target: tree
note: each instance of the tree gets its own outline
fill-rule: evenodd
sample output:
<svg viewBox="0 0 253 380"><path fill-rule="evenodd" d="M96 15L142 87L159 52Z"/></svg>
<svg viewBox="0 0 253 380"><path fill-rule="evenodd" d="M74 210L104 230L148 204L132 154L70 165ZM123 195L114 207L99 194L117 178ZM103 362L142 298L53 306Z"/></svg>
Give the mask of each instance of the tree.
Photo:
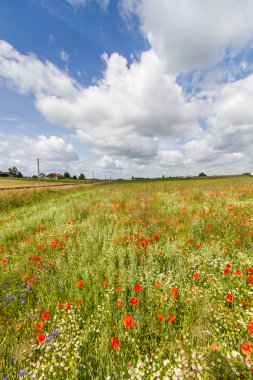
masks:
<svg viewBox="0 0 253 380"><path fill-rule="evenodd" d="M23 176L21 172L19 171L18 170L16 167L11 167L13 168L9 168L9 172L12 176L16 177L23 178Z"/></svg>
<svg viewBox="0 0 253 380"><path fill-rule="evenodd" d="M204 172L200 172L202 173L199 173L199 177L203 177L207 176Z"/></svg>
<svg viewBox="0 0 253 380"><path fill-rule="evenodd" d="M77 176L75 174L73 177L74 180L77 180Z"/></svg>
<svg viewBox="0 0 253 380"><path fill-rule="evenodd" d="M70 178L70 174L67 172L65 172L64 175L65 178Z"/></svg>
<svg viewBox="0 0 253 380"><path fill-rule="evenodd" d="M84 174L82 172L79 176L79 180L85 180L86 178Z"/></svg>

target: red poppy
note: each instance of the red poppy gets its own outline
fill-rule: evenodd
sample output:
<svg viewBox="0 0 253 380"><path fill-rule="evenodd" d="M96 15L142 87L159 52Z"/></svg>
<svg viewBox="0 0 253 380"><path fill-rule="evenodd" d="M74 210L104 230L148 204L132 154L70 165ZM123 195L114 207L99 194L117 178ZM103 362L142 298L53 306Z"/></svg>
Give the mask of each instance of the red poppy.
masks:
<svg viewBox="0 0 253 380"><path fill-rule="evenodd" d="M172 288L171 292L171 296L175 298L177 298L179 294L178 290L175 286L174 288Z"/></svg>
<svg viewBox="0 0 253 380"><path fill-rule="evenodd" d="M64 312L66 312L73 307L73 302L72 304L69 300L67 303L66 301L66 305L64 309Z"/></svg>
<svg viewBox="0 0 253 380"><path fill-rule="evenodd" d="M159 315L157 316L159 320L164 321L165 321L166 318L164 314L160 313L161 314L157 314Z"/></svg>
<svg viewBox="0 0 253 380"><path fill-rule="evenodd" d="M200 276L200 274L196 273L194 273L193 276L194 279L198 279Z"/></svg>
<svg viewBox="0 0 253 380"><path fill-rule="evenodd" d="M249 303L244 300L242 300L242 302L243 306L248 307L249 305Z"/></svg>
<svg viewBox="0 0 253 380"><path fill-rule="evenodd" d="M196 244L196 248L198 249L202 246L200 244Z"/></svg>
<svg viewBox="0 0 253 380"><path fill-rule="evenodd" d="M84 284L84 281L80 280L78 281L76 282L78 283L76 283L79 288L82 288Z"/></svg>
<svg viewBox="0 0 253 380"><path fill-rule="evenodd" d="M27 284L31 284L35 282L36 280L36 278L32 278L27 280Z"/></svg>
<svg viewBox="0 0 253 380"><path fill-rule="evenodd" d="M4 266L4 264L7 264L7 259L5 258L4 259L3 258L1 262Z"/></svg>
<svg viewBox="0 0 253 380"><path fill-rule="evenodd" d="M23 274L19 277L21 277L21 279L23 279L27 278L28 275L27 274Z"/></svg>
<svg viewBox="0 0 253 380"><path fill-rule="evenodd" d="M225 275L229 275L230 273L230 269L226 268L223 272Z"/></svg>
<svg viewBox="0 0 253 380"><path fill-rule="evenodd" d="M57 306L58 309L62 309L64 305L63 303L58 303Z"/></svg>
<svg viewBox="0 0 253 380"><path fill-rule="evenodd" d="M253 283L253 276L247 276L246 280L247 278L247 282L248 281Z"/></svg>
<svg viewBox="0 0 253 380"><path fill-rule="evenodd" d="M142 291L142 288L140 284L135 284L134 286L134 290L138 292Z"/></svg>
<svg viewBox="0 0 253 380"><path fill-rule="evenodd" d="M41 317L43 320L47 320L50 316L50 312L49 311L45 311Z"/></svg>
<svg viewBox="0 0 253 380"><path fill-rule="evenodd" d="M229 264L226 264L226 268L229 269L231 268L231 264L227 263Z"/></svg>
<svg viewBox="0 0 253 380"><path fill-rule="evenodd" d="M17 327L15 328L18 330L20 330L22 328L23 324L22 323L18 323Z"/></svg>
<svg viewBox="0 0 253 380"><path fill-rule="evenodd" d="M157 282L155 285L157 289L161 289L162 286L160 282Z"/></svg>
<svg viewBox="0 0 253 380"><path fill-rule="evenodd" d="M29 262L31 264L35 261L41 261L41 258L37 256L36 256L32 258L31 258Z"/></svg>
<svg viewBox="0 0 253 380"><path fill-rule="evenodd" d="M45 335L42 333L37 336L37 340L39 344L43 342L45 339Z"/></svg>
<svg viewBox="0 0 253 380"><path fill-rule="evenodd" d="M169 321L171 324L176 320L176 316L173 314L172 313L169 317Z"/></svg>
<svg viewBox="0 0 253 380"><path fill-rule="evenodd" d="M116 350L120 347L120 342L118 338L116 337L112 337L111 340L113 349Z"/></svg>
<svg viewBox="0 0 253 380"><path fill-rule="evenodd" d="M250 273L253 273L253 267L250 267L246 270Z"/></svg>
<svg viewBox="0 0 253 380"><path fill-rule="evenodd" d="M251 325L248 325L247 329L250 334L253 334L253 323L249 324Z"/></svg>
<svg viewBox="0 0 253 380"><path fill-rule="evenodd" d="M123 322L126 328L130 328L133 327L133 326L135 323L134 319L129 315L127 315L123 318Z"/></svg>
<svg viewBox="0 0 253 380"><path fill-rule="evenodd" d="M83 300L81 299L76 302L77 306L81 306L83 304Z"/></svg>
<svg viewBox="0 0 253 380"><path fill-rule="evenodd" d="M120 299L119 301L118 299L117 304L119 307L123 307L124 305L124 304Z"/></svg>
<svg viewBox="0 0 253 380"><path fill-rule="evenodd" d="M237 270L233 273L237 276L243 276L243 275L242 271L238 270Z"/></svg>
<svg viewBox="0 0 253 380"><path fill-rule="evenodd" d="M215 350L218 348L218 343L215 341L213 341L211 345L214 351Z"/></svg>
<svg viewBox="0 0 253 380"><path fill-rule="evenodd" d="M138 305L139 303L139 299L136 297L132 297L131 301L130 299L130 304L134 305Z"/></svg>
<svg viewBox="0 0 253 380"><path fill-rule="evenodd" d="M42 330L43 326L44 326L44 322L38 322L37 327L36 325L36 330L40 330L38 331Z"/></svg>
<svg viewBox="0 0 253 380"><path fill-rule="evenodd" d="M104 281L103 283L104 287L107 287L108 285L108 281Z"/></svg>
<svg viewBox="0 0 253 380"><path fill-rule="evenodd" d="M251 350L251 343L249 342L243 342L241 346L241 351L242 349L243 354L248 355L252 352L250 352Z"/></svg>
<svg viewBox="0 0 253 380"><path fill-rule="evenodd" d="M122 287L121 286L117 286L115 289L115 290L117 293L121 291L122 289Z"/></svg>
<svg viewBox="0 0 253 380"><path fill-rule="evenodd" d="M228 294L226 298L229 303L230 301L230 304L233 300L233 296L230 292L230 294Z"/></svg>

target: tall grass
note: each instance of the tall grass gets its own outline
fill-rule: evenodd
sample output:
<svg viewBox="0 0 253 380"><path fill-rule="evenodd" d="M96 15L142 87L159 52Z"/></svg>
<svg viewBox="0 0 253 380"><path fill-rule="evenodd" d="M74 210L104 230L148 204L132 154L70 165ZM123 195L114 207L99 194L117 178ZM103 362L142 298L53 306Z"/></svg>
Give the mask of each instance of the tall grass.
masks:
<svg viewBox="0 0 253 380"><path fill-rule="evenodd" d="M250 277L253 270L252 247L253 232L252 181L232 178L224 180L213 180L166 182L122 183L88 189L64 190L43 190L39 192L19 193L17 201L11 194L7 194L6 209L1 208L0 277L0 376L11 379L24 378L33 379L183 379L187 378L206 379L247 379L251 377L252 359L253 307L252 300L253 284Z"/></svg>

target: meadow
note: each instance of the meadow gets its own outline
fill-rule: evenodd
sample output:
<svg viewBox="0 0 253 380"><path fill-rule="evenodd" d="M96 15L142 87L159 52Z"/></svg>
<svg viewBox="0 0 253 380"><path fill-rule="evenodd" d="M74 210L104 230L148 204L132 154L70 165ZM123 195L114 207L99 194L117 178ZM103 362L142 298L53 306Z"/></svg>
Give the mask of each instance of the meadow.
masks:
<svg viewBox="0 0 253 380"><path fill-rule="evenodd" d="M17 193L10 191L0 193L0 379L116 379L250 379L253 373L253 178L234 177L233 178L166 181L124 181L99 186L65 189L42 189Z"/></svg>

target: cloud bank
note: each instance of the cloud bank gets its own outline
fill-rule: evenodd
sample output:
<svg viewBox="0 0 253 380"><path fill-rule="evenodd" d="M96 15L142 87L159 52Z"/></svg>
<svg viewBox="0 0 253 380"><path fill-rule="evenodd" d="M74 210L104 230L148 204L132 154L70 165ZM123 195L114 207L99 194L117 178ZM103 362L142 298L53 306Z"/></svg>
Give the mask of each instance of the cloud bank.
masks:
<svg viewBox="0 0 253 380"><path fill-rule="evenodd" d="M110 55L104 53L101 58L106 66L99 80L86 87L79 84L76 80L49 61L42 61L32 54L22 54L5 41L0 41L0 79L8 86L22 94L32 94L35 107L50 123L75 130L76 139L91 144L92 152L99 157L94 166L114 170L128 176L134 172L152 176L157 174L176 175L197 174L201 171L206 171L210 174L235 173L246 171L252 171L253 159L250 153L253 148L253 113L251 104L253 100L253 74L248 74L238 78L236 69L233 78L225 81L217 66L247 47L251 42L253 35L253 2L248 0L227 0L207 2L200 0L179 1L163 0L156 2L152 0L120 0L120 11L126 21L134 14L140 21L140 29L150 46L148 50L141 53L138 59L129 61L117 52ZM51 145L55 145L55 157L60 157L63 150L70 159L78 160L78 155L73 146L54 136L47 139L39 136L37 143L49 158L52 153ZM202 89L188 93L178 79L181 73L198 75L197 83L201 81L201 70L209 70L209 75ZM245 73L248 65L244 57L238 65ZM72 5L85 5L85 1L71 1ZM205 120L205 127L199 120ZM4 142L0 147L4 148Z"/></svg>

